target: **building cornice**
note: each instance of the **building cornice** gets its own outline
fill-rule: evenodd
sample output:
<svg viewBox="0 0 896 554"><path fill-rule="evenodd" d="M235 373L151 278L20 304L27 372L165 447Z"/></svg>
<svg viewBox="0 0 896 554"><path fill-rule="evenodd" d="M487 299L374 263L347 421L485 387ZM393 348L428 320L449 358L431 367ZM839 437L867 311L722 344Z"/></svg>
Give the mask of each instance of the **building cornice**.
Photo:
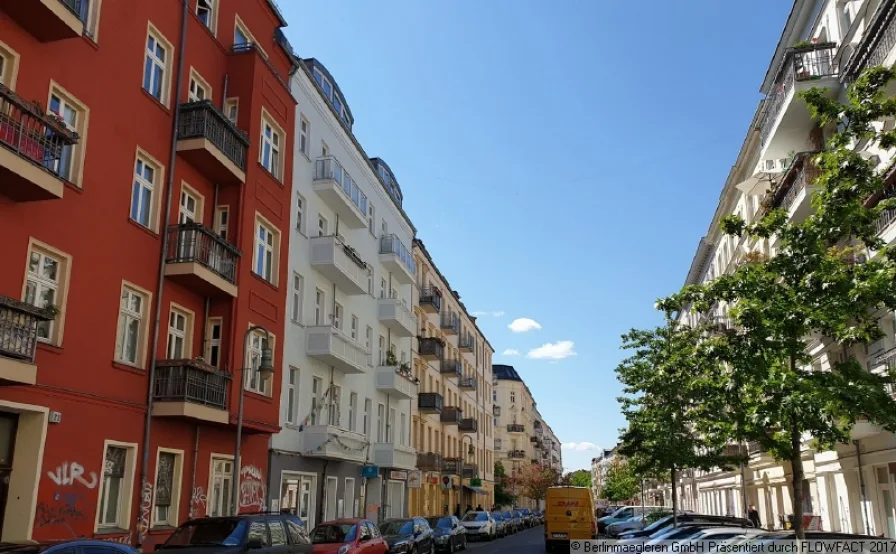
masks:
<svg viewBox="0 0 896 554"><path fill-rule="evenodd" d="M795 0L780 37L760 88L760 92L767 95L771 89L773 83L784 58L787 48L794 43L793 37L794 33L799 31L797 25L802 15L806 9L811 9L812 3L819 0Z"/></svg>

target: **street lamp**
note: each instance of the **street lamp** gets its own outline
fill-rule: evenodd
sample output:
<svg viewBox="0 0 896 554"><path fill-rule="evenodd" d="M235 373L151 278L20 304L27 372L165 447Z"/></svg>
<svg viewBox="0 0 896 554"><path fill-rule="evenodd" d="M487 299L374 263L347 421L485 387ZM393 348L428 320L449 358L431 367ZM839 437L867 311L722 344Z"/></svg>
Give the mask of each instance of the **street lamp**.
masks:
<svg viewBox="0 0 896 554"><path fill-rule="evenodd" d="M240 486L241 446L244 410L245 386L245 378L242 374L240 378L238 410L234 465L232 472L231 508L233 515L238 515L238 493ZM241 371L257 371L260 379L265 382L274 374L273 359L273 350L269 347L270 341L270 332L262 326L252 326L246 332L244 336L243 361L247 359L249 340L252 333L256 331L261 331L265 333L265 337L261 351L261 357L257 368L247 367Z"/></svg>

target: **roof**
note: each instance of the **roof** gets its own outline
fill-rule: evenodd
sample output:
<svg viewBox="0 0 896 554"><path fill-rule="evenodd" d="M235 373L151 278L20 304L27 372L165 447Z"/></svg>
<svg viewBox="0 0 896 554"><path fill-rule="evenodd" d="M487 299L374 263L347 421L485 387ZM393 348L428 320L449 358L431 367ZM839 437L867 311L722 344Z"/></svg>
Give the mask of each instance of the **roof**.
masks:
<svg viewBox="0 0 896 554"><path fill-rule="evenodd" d="M795 32L799 32L800 28L798 24L804 15L807 15L805 10L810 10L813 4L820 0L794 0L790 14L789 14L780 38L770 62L763 80L760 90L763 94L768 94L773 84L774 80L783 61L787 48L796 41L792 39Z"/></svg>
<svg viewBox="0 0 896 554"><path fill-rule="evenodd" d="M346 97L333 76L321 61L312 57L301 60L312 70L316 69L321 72L324 77L331 83L336 93L341 98L342 106L346 111L351 125L353 125L355 120ZM342 120L341 115L339 117L340 123Z"/></svg>

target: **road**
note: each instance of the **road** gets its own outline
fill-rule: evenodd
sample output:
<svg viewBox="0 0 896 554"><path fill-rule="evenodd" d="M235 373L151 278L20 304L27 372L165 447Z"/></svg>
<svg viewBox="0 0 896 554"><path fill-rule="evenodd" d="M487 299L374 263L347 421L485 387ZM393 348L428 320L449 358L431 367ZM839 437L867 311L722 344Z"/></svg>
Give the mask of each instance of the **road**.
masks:
<svg viewBox="0 0 896 554"><path fill-rule="evenodd" d="M468 545L468 551L472 551L476 554L542 554L545 552L544 541L544 526L538 526L533 528L522 531L514 535L488 542L470 542Z"/></svg>

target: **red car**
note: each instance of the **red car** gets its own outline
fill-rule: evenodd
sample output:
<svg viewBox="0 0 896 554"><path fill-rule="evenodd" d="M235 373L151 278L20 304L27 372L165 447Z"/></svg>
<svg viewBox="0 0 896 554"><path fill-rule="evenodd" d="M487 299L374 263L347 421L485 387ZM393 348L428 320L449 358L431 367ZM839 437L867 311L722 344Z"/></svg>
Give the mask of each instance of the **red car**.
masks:
<svg viewBox="0 0 896 554"><path fill-rule="evenodd" d="M314 528L310 534L314 554L387 554L389 549L378 528L373 522L363 519L340 519L319 524Z"/></svg>

